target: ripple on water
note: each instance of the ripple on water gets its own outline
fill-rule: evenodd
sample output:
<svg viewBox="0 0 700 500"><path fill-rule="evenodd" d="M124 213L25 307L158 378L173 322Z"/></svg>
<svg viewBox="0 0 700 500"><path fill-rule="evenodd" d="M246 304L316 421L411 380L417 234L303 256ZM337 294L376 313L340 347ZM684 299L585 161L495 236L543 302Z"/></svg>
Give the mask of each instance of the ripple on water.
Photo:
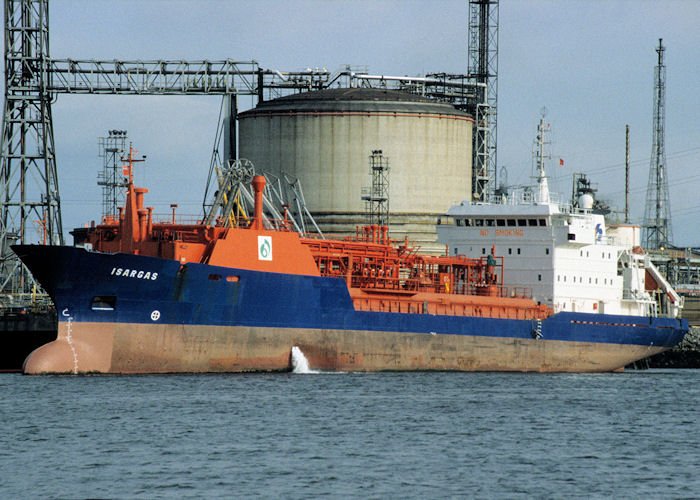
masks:
<svg viewBox="0 0 700 500"><path fill-rule="evenodd" d="M596 375L401 373L298 376L294 374L107 377L24 377L13 374L0 375L0 415L5 426L0 436L0 491L3 497L126 497L133 498L257 496L295 498L321 496L400 497L563 497L696 496L700 486L696 471L700 469L697 402L700 398L700 370L657 371Z"/></svg>

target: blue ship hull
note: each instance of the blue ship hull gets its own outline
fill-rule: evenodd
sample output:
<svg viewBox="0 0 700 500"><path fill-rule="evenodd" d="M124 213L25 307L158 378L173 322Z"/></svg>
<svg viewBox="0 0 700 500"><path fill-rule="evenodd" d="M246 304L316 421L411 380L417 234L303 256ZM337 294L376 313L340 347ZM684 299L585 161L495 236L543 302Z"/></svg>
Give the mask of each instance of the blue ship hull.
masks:
<svg viewBox="0 0 700 500"><path fill-rule="evenodd" d="M62 372L99 372L116 373L287 370L290 366L290 348L297 344L306 355L312 368L335 370L414 370L615 371L631 362L667 349L680 342L688 329L687 320L565 312L560 312L543 321L384 312L355 311L344 279L250 271L127 254L105 254L72 247L16 246L15 250L55 302L59 315L59 339L33 353L24 365L27 373Z"/></svg>

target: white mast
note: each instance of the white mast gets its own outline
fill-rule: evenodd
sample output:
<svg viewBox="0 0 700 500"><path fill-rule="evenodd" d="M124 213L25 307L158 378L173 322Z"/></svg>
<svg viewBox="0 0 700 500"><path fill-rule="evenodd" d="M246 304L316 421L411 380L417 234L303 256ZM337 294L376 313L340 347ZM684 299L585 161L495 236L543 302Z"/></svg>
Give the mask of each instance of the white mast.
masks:
<svg viewBox="0 0 700 500"><path fill-rule="evenodd" d="M548 125L545 124L545 119L546 109L543 108L541 118L538 127L535 143L535 157L538 175L537 180L539 188L538 204L550 204L550 196L544 163L545 155L544 148L545 144L549 144L545 139L545 135L548 131Z"/></svg>

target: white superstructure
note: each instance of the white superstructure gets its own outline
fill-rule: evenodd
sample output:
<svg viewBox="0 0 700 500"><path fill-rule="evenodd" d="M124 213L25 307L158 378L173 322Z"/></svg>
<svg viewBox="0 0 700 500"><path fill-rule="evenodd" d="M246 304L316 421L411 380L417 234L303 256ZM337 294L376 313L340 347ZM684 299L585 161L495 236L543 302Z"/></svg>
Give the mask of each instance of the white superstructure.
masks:
<svg viewBox="0 0 700 500"><path fill-rule="evenodd" d="M580 198L577 207L560 202L548 189L543 162L539 161L538 188L515 191L499 203L477 203L463 202L448 210L448 218L438 225L438 240L448 246L450 254L478 257L491 253L504 258L503 284L514 291L531 290L533 299L552 308L556 312L562 311L644 316L679 316L683 301L640 249L640 226L626 225L606 227L604 216L592 212L592 199L589 193ZM542 144L541 133L537 139ZM543 121L539 129L543 133Z"/></svg>

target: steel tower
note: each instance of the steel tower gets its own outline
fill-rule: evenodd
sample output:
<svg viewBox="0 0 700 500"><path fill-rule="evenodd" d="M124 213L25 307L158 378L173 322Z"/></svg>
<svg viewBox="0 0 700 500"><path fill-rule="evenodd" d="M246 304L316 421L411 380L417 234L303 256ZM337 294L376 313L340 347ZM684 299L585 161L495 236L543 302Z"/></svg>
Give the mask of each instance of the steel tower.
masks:
<svg viewBox="0 0 700 500"><path fill-rule="evenodd" d="M122 170L122 158L126 155L128 139L126 130L108 130L108 137L99 137L98 142L98 156L103 159L103 166L102 171L98 173L98 183L102 188L102 217L118 220L118 207L122 206L125 199L125 192L128 185Z"/></svg>
<svg viewBox="0 0 700 500"><path fill-rule="evenodd" d="M50 81L49 62L48 0L9 1L4 2L5 26L5 99L1 142L0 177L0 247L2 258L0 262L0 292L12 291L15 295L29 292L34 284L32 276L8 248L13 243L34 243L63 244L62 227L54 148L54 140L50 106L52 95L48 89Z"/></svg>
<svg viewBox="0 0 700 500"><path fill-rule="evenodd" d="M470 0L470 15L468 45L468 75L476 81L480 95L477 100L475 122L475 131L473 135L472 198L478 201L487 201L491 199L495 190L497 125L497 86L498 52L498 0Z"/></svg>
<svg viewBox="0 0 700 500"><path fill-rule="evenodd" d="M666 70L663 59L665 48L662 44L662 39L659 39L659 45L656 50L658 57L658 63L655 69L654 107L653 116L653 139L643 227L644 231L644 243L647 249L661 249L672 242L671 221L665 148L665 100Z"/></svg>
<svg viewBox="0 0 700 500"><path fill-rule="evenodd" d="M370 225L389 226L389 163L388 158L383 156L382 150L373 150L369 158L369 167L371 178L371 187L365 189L362 198L365 202L366 208L367 223Z"/></svg>

